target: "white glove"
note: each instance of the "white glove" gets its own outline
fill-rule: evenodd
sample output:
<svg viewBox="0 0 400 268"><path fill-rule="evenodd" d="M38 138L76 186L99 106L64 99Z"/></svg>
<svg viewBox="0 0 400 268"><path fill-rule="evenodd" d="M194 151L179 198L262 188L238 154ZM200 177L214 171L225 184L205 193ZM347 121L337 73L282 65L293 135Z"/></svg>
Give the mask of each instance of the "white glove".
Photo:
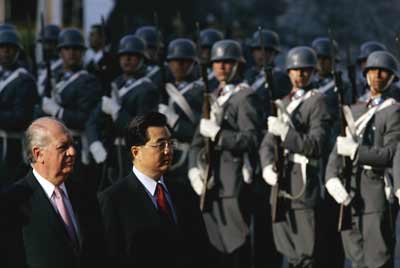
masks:
<svg viewBox="0 0 400 268"><path fill-rule="evenodd" d="M56 117L57 113L60 111L61 107L60 105L56 103L53 99L47 97L43 97L42 104L42 109L45 113L50 115L54 117Z"/></svg>
<svg viewBox="0 0 400 268"><path fill-rule="evenodd" d="M115 99L105 96L103 96L102 99L101 108L103 112L111 116L114 121L117 119L119 110L121 109L121 107Z"/></svg>
<svg viewBox="0 0 400 268"><path fill-rule="evenodd" d="M205 137L210 138L211 138L212 141L215 141L215 139L221 128L213 121L209 119L206 119L202 118L200 122L200 134Z"/></svg>
<svg viewBox="0 0 400 268"><path fill-rule="evenodd" d="M204 184L204 182L202 178L202 174L199 168L191 168L188 173L188 176L192 187L196 194L200 196L203 190Z"/></svg>
<svg viewBox="0 0 400 268"><path fill-rule="evenodd" d="M349 204L354 196L353 192L348 193L342 183L339 179L339 178L334 177L336 178L332 178L327 181L326 185L325 185L330 195L334 198L337 203L342 204L346 206Z"/></svg>
<svg viewBox="0 0 400 268"><path fill-rule="evenodd" d="M167 121L168 125L172 128L174 127L176 123L179 118L178 114L172 109L174 108L172 108L167 105L163 104L159 104L158 109L159 112L163 114L167 117Z"/></svg>
<svg viewBox="0 0 400 268"><path fill-rule="evenodd" d="M245 166L243 166L242 169L242 173L244 182L247 184L251 184L253 180L251 174L251 170L249 170L249 168Z"/></svg>
<svg viewBox="0 0 400 268"><path fill-rule="evenodd" d="M89 150L91 153L96 163L99 164L105 161L107 157L107 153L103 145L100 141L96 141L90 144L92 145L89 146Z"/></svg>
<svg viewBox="0 0 400 268"><path fill-rule="evenodd" d="M277 182L278 177L277 174L273 169L273 165L271 164L269 165L268 165L263 168L263 172L262 175L267 184L272 185L270 186L275 186Z"/></svg>
<svg viewBox="0 0 400 268"><path fill-rule="evenodd" d="M272 116L269 116L268 119L268 132L276 136L280 136L282 140L283 141L284 141L289 130L289 126L285 123L276 117Z"/></svg>
<svg viewBox="0 0 400 268"><path fill-rule="evenodd" d="M350 137L347 136L345 137L338 136L337 139L336 143L337 145L337 153L340 155L347 156L354 160L358 148L358 144Z"/></svg>

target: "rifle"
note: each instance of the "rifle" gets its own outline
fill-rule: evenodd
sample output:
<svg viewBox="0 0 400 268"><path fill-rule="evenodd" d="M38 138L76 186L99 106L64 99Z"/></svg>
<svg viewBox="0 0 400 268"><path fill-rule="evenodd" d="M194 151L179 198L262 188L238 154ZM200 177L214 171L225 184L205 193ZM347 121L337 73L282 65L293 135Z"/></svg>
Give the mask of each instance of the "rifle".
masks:
<svg viewBox="0 0 400 268"><path fill-rule="evenodd" d="M352 99L351 100L352 104L356 103L357 99L357 93L356 74L356 67L354 63L352 62L350 48L351 47L347 47L346 53L347 55L347 67L348 77L351 84Z"/></svg>
<svg viewBox="0 0 400 268"><path fill-rule="evenodd" d="M337 89L340 114L340 136L345 137L346 135L346 131L347 123L344 115L343 108L345 104L344 99L344 92L343 83L341 75L342 75L341 71L336 70L336 65L334 60L336 57L336 52L334 48L334 41L333 36L331 30L329 30L329 38L330 42L332 63L332 74L335 84L336 89ZM346 206L342 203L340 206L338 225L338 232L351 228L352 217L351 212L351 206ZM347 190L350 189L350 185L352 173L352 161L349 157L341 156L342 168L340 176L344 181L344 185Z"/></svg>
<svg viewBox="0 0 400 268"><path fill-rule="evenodd" d="M277 217L278 213L279 197L280 190L279 189L279 182L282 182L283 179L284 161L282 142L280 137L275 136L274 139L274 170L277 174L278 179L276 185L272 186L271 193L271 210L272 224L278 221ZM265 42L263 36L263 28L260 26L258 29L261 47L264 59L263 68L265 79L265 85L270 103L270 116L277 116L278 114L277 107L274 102L272 98L274 93L274 87L272 70L272 66L266 61L265 52Z"/></svg>
<svg viewBox="0 0 400 268"><path fill-rule="evenodd" d="M45 87L44 92L44 96L51 98L52 93L53 89L52 84L52 73L50 60L50 56L48 52L45 48L44 43L43 43L45 39L44 32L45 25L43 12L40 14L41 32L40 32L42 43L42 51L43 59L45 64L46 74Z"/></svg>
<svg viewBox="0 0 400 268"><path fill-rule="evenodd" d="M161 31L159 27L159 22L157 12L154 12L154 22L157 33L156 53L155 54L157 58L157 63L159 68L160 76L160 90L159 103L162 104L167 104L169 98L165 88L165 68L164 61L161 57L160 55L160 51L162 48L162 38Z"/></svg>
<svg viewBox="0 0 400 268"><path fill-rule="evenodd" d="M199 22L196 22L197 34L197 46L200 64L200 70L201 78L204 84L204 90L203 111L202 118L206 119L210 119L210 95L208 81L207 64L206 60L201 57L200 31ZM208 182L212 175L212 169L211 165L213 162L213 158L212 160L214 148L213 143L210 138L205 138L206 152L206 157L207 163L204 181L204 186L201 193L200 198L200 210L203 211L205 203L206 198L207 188Z"/></svg>

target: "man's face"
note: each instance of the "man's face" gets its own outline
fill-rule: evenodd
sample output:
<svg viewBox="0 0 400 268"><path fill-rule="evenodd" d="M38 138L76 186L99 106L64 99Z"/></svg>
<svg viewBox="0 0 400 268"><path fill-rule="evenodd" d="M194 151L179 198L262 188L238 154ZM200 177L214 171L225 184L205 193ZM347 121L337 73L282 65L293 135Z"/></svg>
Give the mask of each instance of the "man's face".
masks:
<svg viewBox="0 0 400 268"><path fill-rule="evenodd" d="M92 29L91 33L90 31L89 41L90 47L96 50L99 49L100 49L104 46L104 42L105 43L103 34L97 29Z"/></svg>
<svg viewBox="0 0 400 268"><path fill-rule="evenodd" d="M211 53L211 49L207 47L202 47L201 52L201 59L208 63L210 61Z"/></svg>
<svg viewBox="0 0 400 268"><path fill-rule="evenodd" d="M260 48L256 48L252 50L253 59L254 59L256 66L263 66L264 64L264 57L267 64L271 64L274 61L276 53L276 52L270 49L265 49L263 54L263 50Z"/></svg>
<svg viewBox="0 0 400 268"><path fill-rule="evenodd" d="M65 178L72 173L74 165L75 160L76 152L73 146L73 140L70 134L66 132L61 126L57 125L50 127L48 136L49 140L48 145L43 148L38 148L39 152L36 160L43 165L43 168L47 171L46 177L51 178Z"/></svg>
<svg viewBox="0 0 400 268"><path fill-rule="evenodd" d="M2 44L4 45L0 45L0 65L5 65L3 66L12 65L15 61L17 56L18 50L19 49L15 46L10 44Z"/></svg>
<svg viewBox="0 0 400 268"><path fill-rule="evenodd" d="M232 71L233 72L235 64L237 64L238 63L232 60L226 60L224 61L214 61L212 65L214 74L216 78L219 82L227 81L231 75Z"/></svg>
<svg viewBox="0 0 400 268"><path fill-rule="evenodd" d="M120 66L123 72L127 74L133 74L137 71L141 58L141 56L134 54L123 54L119 56Z"/></svg>
<svg viewBox="0 0 400 268"><path fill-rule="evenodd" d="M174 60L170 60L168 63L170 70L176 81L180 81L184 80L189 73L189 69L190 69L193 63L193 60L181 59L176 59Z"/></svg>
<svg viewBox="0 0 400 268"><path fill-rule="evenodd" d="M390 79L391 75L392 75L390 71L383 69L377 68L373 68L368 70L367 74L367 78L369 79L370 86L372 93L377 94L381 92L386 86Z"/></svg>
<svg viewBox="0 0 400 268"><path fill-rule="evenodd" d="M288 72L288 74L292 84L292 87L295 88L299 89L300 88L304 88L308 86L312 75L314 71L314 69L312 68L301 68L299 69L290 69Z"/></svg>
<svg viewBox="0 0 400 268"><path fill-rule="evenodd" d="M63 61L64 66L68 68L75 67L81 65L82 61L83 50L77 47L64 47L60 49L60 56Z"/></svg>
<svg viewBox="0 0 400 268"><path fill-rule="evenodd" d="M57 48L57 42L55 41L47 41L42 43L46 52L50 54L51 57L56 57L58 53Z"/></svg>
<svg viewBox="0 0 400 268"><path fill-rule="evenodd" d="M168 170L172 163L173 155L173 146L171 143L171 136L169 130L165 127L149 127L147 130L149 141L145 145L139 146L133 146L131 149L134 161L134 165L140 166L141 170L148 174L155 174L159 176L163 174Z"/></svg>
<svg viewBox="0 0 400 268"><path fill-rule="evenodd" d="M318 57L318 74L323 77L326 77L330 75L332 70L332 63L331 58L327 57Z"/></svg>

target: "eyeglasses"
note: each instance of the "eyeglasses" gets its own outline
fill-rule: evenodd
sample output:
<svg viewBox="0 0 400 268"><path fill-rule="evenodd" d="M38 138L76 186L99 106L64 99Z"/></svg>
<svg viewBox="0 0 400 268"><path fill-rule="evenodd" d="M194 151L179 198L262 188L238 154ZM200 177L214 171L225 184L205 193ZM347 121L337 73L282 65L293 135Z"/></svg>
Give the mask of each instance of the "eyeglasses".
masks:
<svg viewBox="0 0 400 268"><path fill-rule="evenodd" d="M164 140L154 144L146 144L142 146L148 146L154 148L155 148L161 151L166 149L167 147L172 149L177 146L177 140L173 139L169 140Z"/></svg>

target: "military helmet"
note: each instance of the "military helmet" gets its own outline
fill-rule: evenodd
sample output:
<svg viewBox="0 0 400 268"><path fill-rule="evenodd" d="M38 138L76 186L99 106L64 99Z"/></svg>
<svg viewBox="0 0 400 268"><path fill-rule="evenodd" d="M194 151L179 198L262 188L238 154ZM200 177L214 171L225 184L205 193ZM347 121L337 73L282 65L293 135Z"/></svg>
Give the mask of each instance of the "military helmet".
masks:
<svg viewBox="0 0 400 268"><path fill-rule="evenodd" d="M364 76L365 76L369 69L377 68L380 69L384 69L389 71L395 75L396 79L400 78L399 77L397 69L398 69L398 62L394 56L390 53L386 51L375 51L370 54L367 59L366 66L363 72Z"/></svg>
<svg viewBox="0 0 400 268"><path fill-rule="evenodd" d="M156 27L152 26L142 26L136 30L135 35L143 39L146 43L147 47L154 48L158 47L157 46L158 34ZM160 45L163 46L163 45L160 41Z"/></svg>
<svg viewBox="0 0 400 268"><path fill-rule="evenodd" d="M286 59L286 70L302 68L316 68L317 62L317 57L315 52L312 48L305 46L299 46L291 49L288 53Z"/></svg>
<svg viewBox="0 0 400 268"><path fill-rule="evenodd" d="M371 53L377 51L385 51L387 50L386 46L381 43L374 41L370 41L363 43L360 47L360 53L357 60L360 61L366 60Z"/></svg>
<svg viewBox="0 0 400 268"><path fill-rule="evenodd" d="M17 31L17 29L15 25L13 24L7 23L3 23L5 24L0 24L0 31L5 30L10 30Z"/></svg>
<svg viewBox="0 0 400 268"><path fill-rule="evenodd" d="M264 43L264 48L271 49L277 52L280 52L280 40L279 36L276 32L269 30L262 30L262 36L263 40L261 40L259 31L254 32L254 33L250 42L250 47L254 49L257 48L261 48L262 43L260 42L263 41Z"/></svg>
<svg viewBox="0 0 400 268"><path fill-rule="evenodd" d="M315 39L314 39L311 46L312 46L318 57L331 57L331 43L329 38L325 37L320 37ZM336 59L337 60L339 60L338 51L339 51L337 42L334 39L333 41L333 47L335 51Z"/></svg>
<svg viewBox="0 0 400 268"><path fill-rule="evenodd" d="M58 37L58 44L57 48L62 49L60 48L67 47L74 47L82 49L86 49L86 46L84 45L84 41L83 37L81 33L78 29L72 28L68 28L61 31Z"/></svg>
<svg viewBox="0 0 400 268"><path fill-rule="evenodd" d="M221 40L225 37L224 36L222 32L212 28L207 28L209 29L205 29L200 32L200 43L201 47L211 48L216 42Z"/></svg>
<svg viewBox="0 0 400 268"><path fill-rule="evenodd" d="M138 54L144 57L146 57L145 51L146 47L146 44L144 40L139 37L135 35L129 34L131 35L126 35L122 37L119 43L118 53L119 55L124 54Z"/></svg>
<svg viewBox="0 0 400 268"><path fill-rule="evenodd" d="M17 47L17 48L21 50L22 48L22 47L19 35L16 31L12 30L1 30L0 33L0 45L13 45Z"/></svg>
<svg viewBox="0 0 400 268"><path fill-rule="evenodd" d="M60 27L56 25L50 24L51 25L46 25L44 29L43 30L43 35L41 34L38 40L40 42L57 42L60 31Z"/></svg>
<svg viewBox="0 0 400 268"><path fill-rule="evenodd" d="M236 41L234 40L226 39L216 42L213 46L211 52L211 62L227 60L232 60L244 63L245 59L243 57L242 49L240 44Z"/></svg>
<svg viewBox="0 0 400 268"><path fill-rule="evenodd" d="M184 38L179 38L170 42L168 46L167 55L166 60L168 61L178 59L183 59L194 60L194 62L197 58L196 51L196 46L194 42L192 40Z"/></svg>

